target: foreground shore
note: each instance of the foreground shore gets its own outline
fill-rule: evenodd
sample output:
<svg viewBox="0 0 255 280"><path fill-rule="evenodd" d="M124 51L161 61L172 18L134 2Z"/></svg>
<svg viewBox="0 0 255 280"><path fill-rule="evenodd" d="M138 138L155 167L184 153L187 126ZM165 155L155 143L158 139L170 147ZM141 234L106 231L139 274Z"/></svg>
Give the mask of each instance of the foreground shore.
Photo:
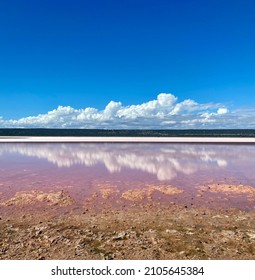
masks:
<svg viewBox="0 0 255 280"><path fill-rule="evenodd" d="M12 136L0 136L0 143L35 143L50 142L55 143L53 142L59 143L57 142L66 143L73 143L77 142L78 143L241 143L243 144L248 143L255 144L255 138L249 137L46 137Z"/></svg>
<svg viewBox="0 0 255 280"><path fill-rule="evenodd" d="M235 209L226 209L186 208L182 206L172 205L161 209L155 205L148 205L140 206L136 205L127 209L105 209L100 212L85 208L83 213L67 212L57 216L54 210L38 212L30 212L8 216L2 216L0 222L0 259L221 259L255 259L255 231L254 224L255 210L247 212Z"/></svg>
<svg viewBox="0 0 255 280"><path fill-rule="evenodd" d="M130 158L130 150L125 151L117 150L116 156L111 150L101 148L101 154L83 153L84 147L80 150L66 149L65 145L60 149L40 149L39 145L23 145L34 146L33 149L18 149L21 155L30 155L32 159L36 157L49 160L59 167L64 166L70 168L61 173L53 165L48 168L46 163L40 164L34 160L26 162L23 157L12 157L7 165L8 156L3 157L0 197L0 259L118 259L126 260L131 259L250 259L255 260L255 193L254 182L252 145L246 145L240 153L243 157L247 149L249 161L243 161L242 157L236 157L236 145L234 151L230 150L230 164L219 152L215 154L212 149L199 151L199 144L197 149L181 149L181 153L171 153L178 148L168 150L169 154L159 156L158 150L154 151L157 157L145 151L137 157L137 150L133 150ZM96 138L32 137L1 137L0 142L57 142L61 143L66 142L147 142L160 143L164 141L202 143L242 143L253 144L254 138L174 138ZM126 169L125 177L108 178L100 168L95 171L79 166L83 161L90 168L93 164L102 162L112 171L120 171L122 166L142 170L145 178L137 176L137 172L131 173ZM150 172L159 176L158 178L170 180L179 172L181 179L174 181L172 186L168 183L151 181ZM216 162L217 167L204 168L207 162ZM188 162L194 163L194 159L188 155L194 155L200 164L187 165ZM177 161L181 155L185 155L183 161ZM171 159L170 164L164 158ZM148 154L144 160L143 154ZM223 169L223 174L217 169ZM101 157L104 161L97 161ZM92 144L92 150L96 149Z"/></svg>

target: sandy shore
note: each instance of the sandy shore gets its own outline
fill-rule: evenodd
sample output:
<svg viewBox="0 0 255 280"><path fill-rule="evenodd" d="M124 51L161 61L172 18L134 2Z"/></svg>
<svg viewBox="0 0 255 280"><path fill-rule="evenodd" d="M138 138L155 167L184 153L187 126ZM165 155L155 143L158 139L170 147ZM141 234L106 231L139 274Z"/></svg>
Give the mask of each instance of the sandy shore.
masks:
<svg viewBox="0 0 255 280"><path fill-rule="evenodd" d="M84 142L85 143L107 143L105 142L112 143L239 143L246 144L244 143L250 144L248 143L255 144L255 138L248 138L226 137L20 137L0 136L0 143L19 143L23 142L30 143L54 142L59 143L59 142L66 143L76 143L74 142L80 143Z"/></svg>
<svg viewBox="0 0 255 280"><path fill-rule="evenodd" d="M188 209L177 205L161 208L149 206L124 209L106 209L100 213L87 210L80 214L68 213L55 217L54 212L36 213L23 213L19 216L5 217L0 218L0 259L127 259L250 259L255 260L255 245L254 212L245 212L235 209L212 209L196 208Z"/></svg>

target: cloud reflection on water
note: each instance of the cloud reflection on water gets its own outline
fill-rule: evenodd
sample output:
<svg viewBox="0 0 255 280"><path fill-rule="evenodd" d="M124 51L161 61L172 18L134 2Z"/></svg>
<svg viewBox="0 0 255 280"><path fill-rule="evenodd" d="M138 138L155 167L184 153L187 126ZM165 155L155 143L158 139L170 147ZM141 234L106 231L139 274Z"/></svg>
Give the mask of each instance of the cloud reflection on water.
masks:
<svg viewBox="0 0 255 280"><path fill-rule="evenodd" d="M187 144L112 144L108 143L98 144L52 144L48 143L38 144L28 144L21 143L17 144L0 144L0 159L3 154L7 153L23 155L29 157L35 157L39 159L45 159L49 162L61 168L77 165L83 165L89 167L99 164L103 164L110 173L121 172L124 168L146 172L157 176L158 180L162 181L174 179L179 174L192 174L199 170L204 170L214 168L226 168L229 160L233 161L245 160L249 158L255 158L255 150L254 146L237 145L205 145L201 144L197 145Z"/></svg>

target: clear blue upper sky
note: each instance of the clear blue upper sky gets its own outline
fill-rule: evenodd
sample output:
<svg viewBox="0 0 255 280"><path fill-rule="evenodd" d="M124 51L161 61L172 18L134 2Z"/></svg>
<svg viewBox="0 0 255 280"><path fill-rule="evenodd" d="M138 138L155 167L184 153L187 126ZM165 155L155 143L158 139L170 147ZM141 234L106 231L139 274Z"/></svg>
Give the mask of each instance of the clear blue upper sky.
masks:
<svg viewBox="0 0 255 280"><path fill-rule="evenodd" d="M0 5L0 115L4 119L18 119L22 117L33 116L55 109L60 105L80 109L93 106L101 111L111 100L121 101L123 106L143 103L157 98L157 94L161 92L173 93L180 101L191 99L201 103L220 103L234 108L255 105L255 4L254 0L95 0L1 0Z"/></svg>

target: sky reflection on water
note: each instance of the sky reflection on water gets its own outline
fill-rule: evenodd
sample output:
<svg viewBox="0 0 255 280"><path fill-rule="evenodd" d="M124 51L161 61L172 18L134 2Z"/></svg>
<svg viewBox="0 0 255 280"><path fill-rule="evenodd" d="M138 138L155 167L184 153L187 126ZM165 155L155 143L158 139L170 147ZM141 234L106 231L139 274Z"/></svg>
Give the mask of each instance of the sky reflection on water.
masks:
<svg viewBox="0 0 255 280"><path fill-rule="evenodd" d="M144 200L149 202L154 200L166 203L173 202L183 203L187 205L212 205L230 207L252 208L255 200L255 174L254 170L255 162L255 145L231 145L197 144L120 144L103 143L99 144L80 143L70 144L62 143L20 144L0 144L0 201L6 201L14 197L20 192L31 194L35 189L46 193L63 191L78 203L83 204L86 199L98 199L93 205L100 205L99 201L105 204L105 198L110 197L108 201L111 205L115 203L125 203L130 197L136 201L139 197L139 203Z"/></svg>
<svg viewBox="0 0 255 280"><path fill-rule="evenodd" d="M238 168L240 172L247 173L247 165L251 169L255 164L255 145L203 145L199 144L195 145L187 144L111 144L107 143L103 144L51 144L46 143L42 144L0 144L0 160L3 166L3 160L13 155L16 157L25 156L24 161L28 161L32 158L36 158L41 161L46 160L51 164L55 165L60 168L66 168L78 165L82 165L85 167L95 167L101 163L107 170L111 174L120 172L127 169L132 170L141 171L152 174L160 181L171 180L178 176L191 174L203 170L232 170Z"/></svg>

